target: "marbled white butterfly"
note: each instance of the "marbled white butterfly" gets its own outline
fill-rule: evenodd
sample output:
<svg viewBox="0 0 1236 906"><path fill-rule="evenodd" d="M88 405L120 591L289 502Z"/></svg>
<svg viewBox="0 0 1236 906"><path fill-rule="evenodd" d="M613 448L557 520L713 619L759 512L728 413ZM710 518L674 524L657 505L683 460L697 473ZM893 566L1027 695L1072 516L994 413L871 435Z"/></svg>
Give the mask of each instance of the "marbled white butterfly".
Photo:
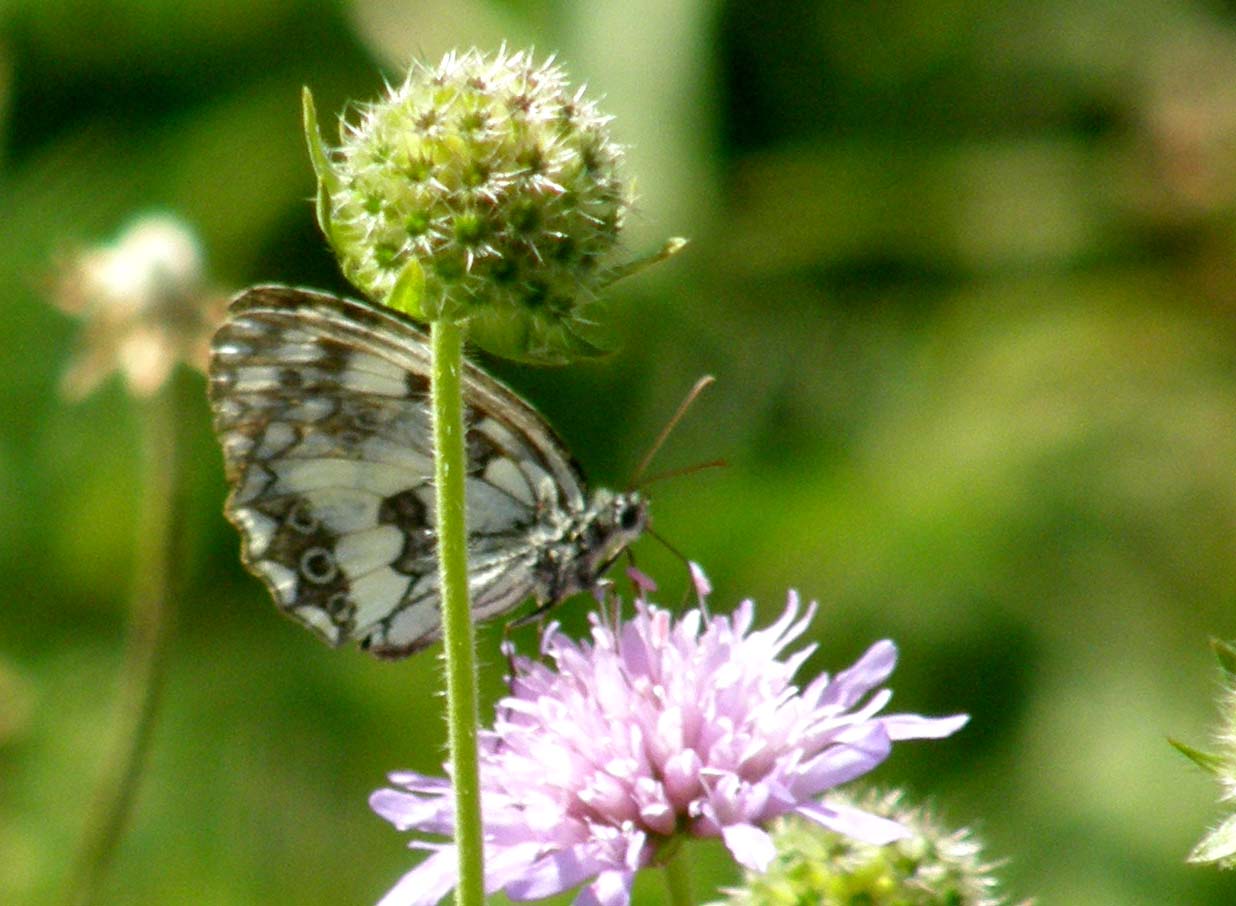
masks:
<svg viewBox="0 0 1236 906"><path fill-rule="evenodd" d="M231 490L224 512L242 533L242 562L267 585L279 607L333 646L355 638L374 655L393 658L411 654L441 637L435 533L431 419L428 403L430 356L425 335L403 315L379 306L284 286L259 286L238 294L212 343L209 393ZM531 596L544 608L595 585L601 575L648 524L647 503L637 492L586 491L583 473L548 424L527 402L474 366L467 365L463 382L468 452L467 515L470 537L470 592L475 619L485 620L510 611Z"/></svg>

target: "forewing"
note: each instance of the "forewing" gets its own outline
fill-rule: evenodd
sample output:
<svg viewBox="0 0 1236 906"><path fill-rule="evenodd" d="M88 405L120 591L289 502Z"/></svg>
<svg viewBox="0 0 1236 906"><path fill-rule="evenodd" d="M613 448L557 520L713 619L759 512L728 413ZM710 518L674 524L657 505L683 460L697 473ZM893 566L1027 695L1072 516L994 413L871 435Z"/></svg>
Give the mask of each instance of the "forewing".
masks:
<svg viewBox="0 0 1236 906"><path fill-rule="evenodd" d="M241 531L243 562L265 582L280 607L332 644L363 637L377 655L396 656L410 653L440 636L432 478L432 438L428 399L429 354L424 335L406 319L378 307L303 290L267 285L247 290L235 299L213 343L210 376L211 397L231 491L225 513ZM464 377L470 463L467 493L472 552L470 566L474 612L479 620L516 606L533 588L531 568L538 528L547 515L583 505L582 478L559 441L533 409L497 382L468 365Z"/></svg>

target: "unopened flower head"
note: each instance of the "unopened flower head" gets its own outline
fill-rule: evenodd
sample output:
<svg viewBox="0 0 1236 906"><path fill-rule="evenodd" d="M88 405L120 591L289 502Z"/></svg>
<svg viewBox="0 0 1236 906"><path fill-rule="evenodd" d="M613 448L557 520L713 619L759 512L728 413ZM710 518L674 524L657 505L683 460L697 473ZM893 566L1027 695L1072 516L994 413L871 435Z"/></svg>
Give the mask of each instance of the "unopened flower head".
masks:
<svg viewBox="0 0 1236 906"><path fill-rule="evenodd" d="M79 350L64 377L62 388L68 398L81 398L93 390L113 369L122 372L133 395L146 397L160 388L178 360L205 369L209 338L222 314L225 299L204 287L202 255L195 237L181 221L165 215L149 215L135 221L111 244L86 250L73 257L60 273L54 295L55 304L86 322Z"/></svg>
<svg viewBox="0 0 1236 906"><path fill-rule="evenodd" d="M744 886L729 892L729 899L717 906L794 906L809 903L824 906L849 906L860 903L870 906L1004 906L1008 901L995 874L998 864L984 860L981 845L969 829L949 830L926 808L906 805L901 791L886 793L870 792L855 799L841 792L833 800L893 820L906 829L909 834L882 847L835 832L793 815L782 818L773 824L772 837L777 854L766 872L747 871Z"/></svg>
<svg viewBox="0 0 1236 906"><path fill-rule="evenodd" d="M550 61L537 63L530 53L502 50L490 56L475 50L449 54L436 66L414 63L406 79L382 101L363 107L358 123L342 125L342 144L331 153L321 141L310 96L306 92L306 130L319 182L318 217L349 279L366 294L422 320L467 320L471 341L509 358L556 362L598 352L580 333L597 290L614 275L604 264L614 247L632 198L631 184L621 173L622 152L609 135L608 120L582 92L571 88L562 69Z"/></svg>
<svg viewBox="0 0 1236 906"><path fill-rule="evenodd" d="M832 677L823 674L800 690L791 680L814 646L786 655L785 648L805 631L815 607L800 619L798 596L791 594L787 610L773 626L753 631L754 604L744 601L732 616L710 618L697 608L679 618L641 599L633 619L614 628L594 615L591 643L575 643L551 628L542 646L549 663L517 658L509 696L500 703L496 723L483 737L481 776L488 889L520 901L539 899L588 882L575 903L617 906L628 903L635 872L658 861L682 836L719 837L742 865L763 871L777 853L764 825L783 814L796 813L824 827L877 844L900 838L909 832L896 822L818 797L872 769L888 756L893 740L946 737L964 725L966 716L933 719L908 714L878 715L892 693L878 687L893 670L897 651L889 641L876 643L854 666ZM451 792L447 780L403 772L390 778L399 788L375 792L370 805L399 829L448 836L454 831ZM435 851L388 894L382 906L430 906L455 885L455 850L450 844L417 842L413 846Z"/></svg>
<svg viewBox="0 0 1236 906"><path fill-rule="evenodd" d="M1214 639L1212 646L1219 661L1222 672L1222 693L1220 701L1220 723L1215 736L1216 752L1204 752L1177 740L1170 740L1174 746L1215 778L1220 786L1220 801L1230 808L1236 801L1236 645ZM1188 861L1201 864L1215 864L1224 869L1236 868L1236 812L1232 812L1207 833L1189 854Z"/></svg>

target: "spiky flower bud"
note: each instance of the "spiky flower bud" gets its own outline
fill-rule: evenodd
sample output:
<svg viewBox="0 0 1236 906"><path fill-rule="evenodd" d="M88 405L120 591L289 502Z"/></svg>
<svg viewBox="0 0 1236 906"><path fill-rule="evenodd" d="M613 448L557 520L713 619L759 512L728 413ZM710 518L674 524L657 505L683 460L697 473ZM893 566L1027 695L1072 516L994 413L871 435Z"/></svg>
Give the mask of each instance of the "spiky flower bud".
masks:
<svg viewBox="0 0 1236 906"><path fill-rule="evenodd" d="M502 50L489 57L475 50L446 56L436 67L415 63L404 81L382 101L364 107L358 123L341 125L342 145L332 151L322 144L309 91L305 93L305 127L319 184L318 217L347 277L366 295L425 321L444 319L467 322L471 341L509 358L554 363L601 352L580 334L597 291L620 271L606 266L632 198L631 184L621 175L621 149L608 134L608 120L583 93L569 88L563 71L551 61L537 63L529 53Z"/></svg>
<svg viewBox="0 0 1236 906"><path fill-rule="evenodd" d="M1236 801L1236 646L1214 639L1212 646L1222 670L1222 692L1220 702L1220 725L1215 737L1218 752L1210 753L1199 750L1177 740L1170 740L1171 744L1217 780L1221 788L1220 801L1229 805ZM1220 868L1229 869L1236 867L1236 813L1232 813L1208 832L1188 855L1188 861L1201 864L1217 864Z"/></svg>
<svg viewBox="0 0 1236 906"><path fill-rule="evenodd" d="M719 906L797 906L808 903L824 906L849 906L860 903L870 906L1001 906L1007 902L993 873L994 865L983 860L981 847L969 830L948 831L924 808L904 805L901 791L869 794L851 803L864 811L891 819L910 831L905 838L879 846L830 831L814 823L791 816L779 820L772 833L777 856L765 873L747 872L744 887L728 891L729 899ZM840 796L830 798L830 802L846 800Z"/></svg>

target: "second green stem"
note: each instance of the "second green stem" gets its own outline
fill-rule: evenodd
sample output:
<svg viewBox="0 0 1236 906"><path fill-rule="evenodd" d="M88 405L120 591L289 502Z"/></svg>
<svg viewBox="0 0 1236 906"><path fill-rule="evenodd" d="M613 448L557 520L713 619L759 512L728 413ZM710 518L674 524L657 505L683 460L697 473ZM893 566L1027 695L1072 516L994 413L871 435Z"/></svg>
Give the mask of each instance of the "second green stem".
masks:
<svg viewBox="0 0 1236 906"><path fill-rule="evenodd" d="M184 502L179 473L182 452L179 439L180 397L179 375L174 375L142 408L146 480L141 509L130 629L121 674L115 747L104 768L70 877L70 889L64 901L72 906L86 906L102 899L102 889L131 817L155 727L167 663L173 605L181 590Z"/></svg>
<svg viewBox="0 0 1236 906"><path fill-rule="evenodd" d="M482 906L484 896L483 838L477 740L478 700L473 627L469 601L466 514L466 453L462 404L463 326L451 322L435 321L431 330L433 361L432 383L438 554L445 658L448 731L455 797L455 837L459 860L459 876L455 899L458 906Z"/></svg>

